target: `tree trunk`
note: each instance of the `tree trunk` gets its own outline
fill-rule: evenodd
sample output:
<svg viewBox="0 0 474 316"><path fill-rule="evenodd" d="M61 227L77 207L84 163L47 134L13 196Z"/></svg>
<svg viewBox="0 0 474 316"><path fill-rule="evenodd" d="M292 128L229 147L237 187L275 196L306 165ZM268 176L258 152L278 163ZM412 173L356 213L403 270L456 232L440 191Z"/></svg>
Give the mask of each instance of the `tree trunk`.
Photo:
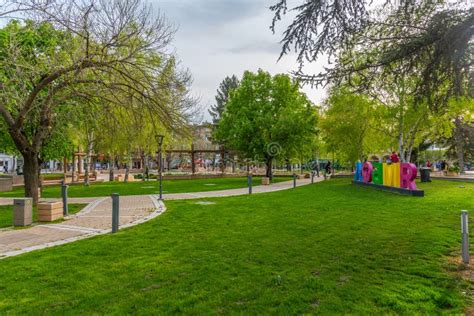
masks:
<svg viewBox="0 0 474 316"><path fill-rule="evenodd" d="M114 181L114 170L113 172L114 166L114 158L113 154L111 160L110 158L109 169L109 181Z"/></svg>
<svg viewBox="0 0 474 316"><path fill-rule="evenodd" d="M84 163L85 171L84 180L84 184L85 186L89 186L90 183L89 178L89 157L90 156L86 155Z"/></svg>
<svg viewBox="0 0 474 316"><path fill-rule="evenodd" d="M399 141L398 139L399 145L399 156L400 162L406 162L405 157L405 151L404 142L403 133L404 132L400 131L399 136Z"/></svg>
<svg viewBox="0 0 474 316"><path fill-rule="evenodd" d="M266 177L270 178L270 180L273 180L272 165L272 159L271 157L266 159Z"/></svg>
<svg viewBox="0 0 474 316"><path fill-rule="evenodd" d="M67 157L63 157L63 173L66 174L67 172L67 168L68 162Z"/></svg>
<svg viewBox="0 0 474 316"><path fill-rule="evenodd" d="M128 156L127 161L125 165L126 170L124 182L128 183L128 180L130 172L130 168L134 169L133 168L133 158L131 148L130 151L129 149L130 153Z"/></svg>
<svg viewBox="0 0 474 316"><path fill-rule="evenodd" d="M127 183L128 183L129 171L129 163L127 162L125 167L126 171L125 169L125 175L124 182Z"/></svg>
<svg viewBox="0 0 474 316"><path fill-rule="evenodd" d="M464 172L464 148L463 139L462 126L462 122L461 120L458 116L455 121L454 139L455 141L455 150L457 155L459 168L460 168L460 173L463 174Z"/></svg>
<svg viewBox="0 0 474 316"><path fill-rule="evenodd" d="M23 168L24 180L25 196L33 198L33 204L36 205L39 198L38 193L40 178L39 179L40 170L40 166L38 156L38 154L30 151L22 154L23 155L24 163Z"/></svg>

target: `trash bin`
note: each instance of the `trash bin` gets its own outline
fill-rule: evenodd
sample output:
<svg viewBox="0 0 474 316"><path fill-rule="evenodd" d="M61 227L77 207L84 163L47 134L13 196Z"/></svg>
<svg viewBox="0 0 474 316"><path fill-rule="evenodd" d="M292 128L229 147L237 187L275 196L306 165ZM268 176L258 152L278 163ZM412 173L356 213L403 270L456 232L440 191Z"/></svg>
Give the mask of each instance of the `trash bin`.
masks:
<svg viewBox="0 0 474 316"><path fill-rule="evenodd" d="M425 168L420 168L420 174L421 182L431 182L430 175L430 173L431 169L429 168L423 167Z"/></svg>
<svg viewBox="0 0 474 316"><path fill-rule="evenodd" d="M27 226L32 224L32 198L17 198L19 199L14 199L13 212L13 225L16 226Z"/></svg>

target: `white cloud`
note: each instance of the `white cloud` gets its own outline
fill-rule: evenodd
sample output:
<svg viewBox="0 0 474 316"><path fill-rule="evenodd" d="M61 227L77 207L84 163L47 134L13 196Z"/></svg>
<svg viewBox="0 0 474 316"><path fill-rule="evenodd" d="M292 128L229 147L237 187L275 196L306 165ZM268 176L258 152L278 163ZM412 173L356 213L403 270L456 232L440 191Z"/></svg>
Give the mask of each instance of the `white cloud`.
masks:
<svg viewBox="0 0 474 316"><path fill-rule="evenodd" d="M269 28L272 20L272 12L267 8L276 1L272 0L168 0L158 1L154 0L154 5L173 23L179 26L173 45L184 66L190 69L194 79L193 93L201 98L201 104L205 112L205 118L210 119L206 109L214 103L214 97L219 84L225 76L235 74L240 78L245 70L255 71L261 68L273 74L280 73L287 73L298 68L295 55L287 55L278 62L281 34L273 35ZM304 90L313 102L318 103L324 98L324 91L320 89L316 90L306 86ZM325 59L311 65L310 71L320 72L325 64Z"/></svg>

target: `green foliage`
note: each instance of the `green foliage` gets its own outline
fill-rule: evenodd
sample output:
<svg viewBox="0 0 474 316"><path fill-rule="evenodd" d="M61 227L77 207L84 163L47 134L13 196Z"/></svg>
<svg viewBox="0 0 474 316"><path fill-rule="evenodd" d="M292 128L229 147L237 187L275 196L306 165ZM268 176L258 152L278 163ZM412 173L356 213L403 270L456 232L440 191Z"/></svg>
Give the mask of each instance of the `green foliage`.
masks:
<svg viewBox="0 0 474 316"><path fill-rule="evenodd" d="M458 173L461 171L460 167L455 165L451 166L449 166L448 169L449 172Z"/></svg>
<svg viewBox="0 0 474 316"><path fill-rule="evenodd" d="M328 152L335 152L340 160L344 163L352 165L358 160L364 161L364 156L379 151L386 138L375 132L374 127L376 118L374 114L375 104L367 96L352 93L346 88L332 90L330 95L326 102L326 109L323 114L321 120L321 127L323 134L323 138Z"/></svg>
<svg viewBox="0 0 474 316"><path fill-rule="evenodd" d="M315 140L317 115L316 109L302 92L300 92L298 82L292 81L288 75L278 75L272 76L267 72L260 70L256 73L246 71L238 88L234 90L224 112L218 127L214 134L215 138L229 148L239 151L243 158L257 160L264 160L268 164L275 157L281 157L286 159L297 158L303 152L308 152Z"/></svg>
<svg viewBox="0 0 474 316"><path fill-rule="evenodd" d="M71 117L61 116L61 111L57 116L56 127L51 132L48 138L45 140L40 152L39 156L43 161L52 160L60 160L64 157L70 157L72 152L74 144L71 135L71 126L73 121ZM2 136L0 139L0 148L1 152L13 155L20 156L20 153L14 143L13 140L7 130L8 129L3 120L0 117L0 132ZM29 138L33 137L33 128L34 122L27 122L27 134Z"/></svg>
<svg viewBox="0 0 474 316"><path fill-rule="evenodd" d="M471 69L473 56L472 41L472 26L474 22L474 9L463 1L386 0L375 5L370 0L348 0L341 3L335 0L321 1L296 1L289 5L289 0L279 0L269 8L275 12L272 28L287 12L295 12L293 19L283 34L282 45L282 55L295 49L300 66L296 74L302 80L316 85L354 83L359 92L390 76L400 74L415 76L419 78L416 82L416 98L427 103L430 108L436 110L443 109L451 96L473 96ZM325 72L314 74L305 73L305 64L315 62L322 55L326 55L334 66L327 68Z"/></svg>

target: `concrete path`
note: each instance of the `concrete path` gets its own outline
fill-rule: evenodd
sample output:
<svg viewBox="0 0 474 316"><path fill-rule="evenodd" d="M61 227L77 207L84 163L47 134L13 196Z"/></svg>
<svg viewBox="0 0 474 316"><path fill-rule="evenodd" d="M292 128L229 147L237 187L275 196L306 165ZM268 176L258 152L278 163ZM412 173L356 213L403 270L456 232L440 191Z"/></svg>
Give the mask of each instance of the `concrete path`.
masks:
<svg viewBox="0 0 474 316"><path fill-rule="evenodd" d="M163 194L163 200L174 200L191 199L202 198L223 197L245 195L249 193L248 188L240 188L236 189L232 189L215 191L198 192L186 193L177 193ZM257 185L252 188L252 193L262 193L278 191L285 190L289 189L293 187L293 180L287 181L275 183L270 185ZM311 179L302 179L296 181L296 186L301 186L311 184ZM325 178L321 177L317 178L315 176L314 181L315 183L323 180Z"/></svg>
<svg viewBox="0 0 474 316"><path fill-rule="evenodd" d="M69 198L70 203L89 203L86 207L77 214L70 216L63 222L55 224L39 224L26 229L0 229L0 259L9 257L35 250L67 243L101 234L109 233L111 229L111 219L112 201L110 197L98 197L94 198ZM164 203L158 199L158 195L138 195L134 196L120 196L120 217L119 222L120 228L130 227L147 221L163 213L166 209ZM234 196L248 194L248 188L190 193L163 194L164 200L190 199ZM253 186L253 193L263 193L289 189L293 187L293 181L287 181L265 186ZM296 186L306 185L311 183L310 179L296 180ZM0 203L11 204L13 199L2 198ZM321 182L323 178L314 178L314 182Z"/></svg>

